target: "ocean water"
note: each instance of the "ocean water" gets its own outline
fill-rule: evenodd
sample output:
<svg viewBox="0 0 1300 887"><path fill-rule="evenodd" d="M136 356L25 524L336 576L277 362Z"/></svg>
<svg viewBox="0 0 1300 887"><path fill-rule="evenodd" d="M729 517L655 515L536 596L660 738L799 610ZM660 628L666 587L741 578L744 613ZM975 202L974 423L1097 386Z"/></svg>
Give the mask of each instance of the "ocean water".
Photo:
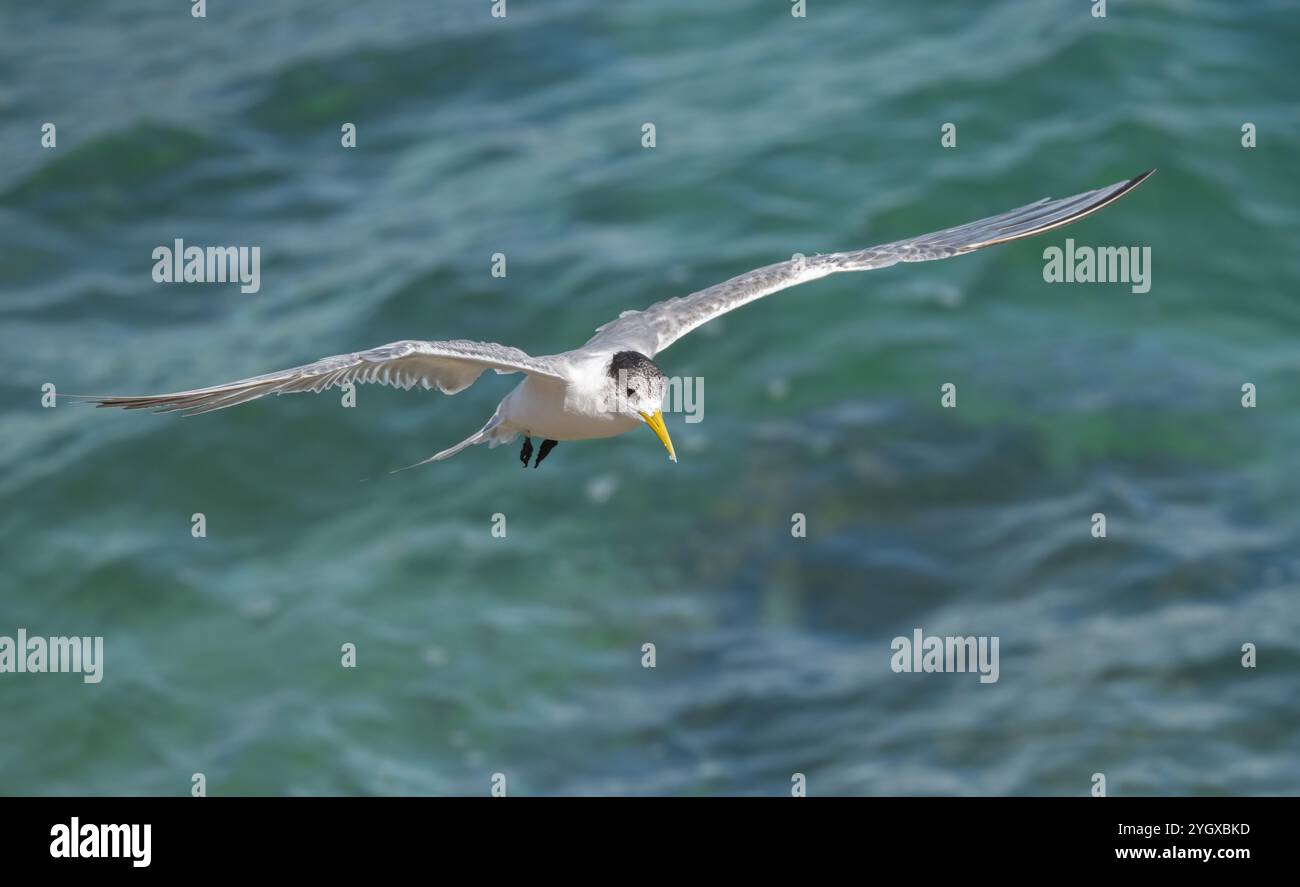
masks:
<svg viewBox="0 0 1300 887"><path fill-rule="evenodd" d="M811 794L1087 794L1102 772L1110 795L1300 792L1300 482L1300 283L1296 5L1285 2L1114 2L1101 20L1082 2L810 3L802 20L783 2L510 2L502 20L483 2L209 4L205 20L177 2L0 6L0 416L0 634L103 636L103 681L62 674L0 674L0 794L186 794L202 772L210 794L485 794L499 772L513 794L786 795L801 772ZM679 465L647 434L559 446L541 469L522 471L511 446L387 476L475 431L516 380L489 374L458 397L364 386L351 410L334 394L275 398L192 419L40 404L45 382L65 393L148 393L209 385L405 338L486 338L542 354L573 348L614 315L801 253L861 248L1121 180L1156 166L1159 174L1114 206L1065 230L953 260L827 278L758 302L687 337L658 359L667 374L704 379L703 421L668 416ZM261 247L261 288L152 282L153 248L174 241ZM1043 249L1076 243L1151 247L1151 285L1045 283ZM891 640L923 633L999 638L999 676L894 673ZM57 124L57 148L41 147L42 123ZM343 123L356 124L357 148L340 147ZM957 408L940 407L943 384L957 385ZM489 274L495 252L508 256L506 278ZM1091 536L1093 513L1106 514L1107 538ZM939 144L945 122L957 125L957 147Z"/></svg>

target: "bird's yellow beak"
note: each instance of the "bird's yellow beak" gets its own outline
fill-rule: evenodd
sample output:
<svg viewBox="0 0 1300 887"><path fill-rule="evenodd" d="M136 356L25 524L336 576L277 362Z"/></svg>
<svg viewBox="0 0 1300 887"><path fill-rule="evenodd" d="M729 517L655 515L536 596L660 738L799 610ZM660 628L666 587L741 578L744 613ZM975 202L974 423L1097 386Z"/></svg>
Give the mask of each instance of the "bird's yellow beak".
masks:
<svg viewBox="0 0 1300 887"><path fill-rule="evenodd" d="M639 414L664 445L673 463L677 461L674 448L664 422L661 410L656 410L652 415L641 412Z"/></svg>

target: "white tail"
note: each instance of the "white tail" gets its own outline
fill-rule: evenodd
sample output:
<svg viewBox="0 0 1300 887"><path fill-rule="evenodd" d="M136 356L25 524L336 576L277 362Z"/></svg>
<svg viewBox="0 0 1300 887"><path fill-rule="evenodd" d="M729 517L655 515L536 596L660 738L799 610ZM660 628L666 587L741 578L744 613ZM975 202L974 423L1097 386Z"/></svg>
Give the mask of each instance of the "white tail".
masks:
<svg viewBox="0 0 1300 887"><path fill-rule="evenodd" d="M519 432L503 427L499 405L497 410L488 422L475 434L453 446L437 453L419 462L393 470L390 474L396 473L433 462L447 459L471 446L486 442L493 448L514 438Z"/></svg>

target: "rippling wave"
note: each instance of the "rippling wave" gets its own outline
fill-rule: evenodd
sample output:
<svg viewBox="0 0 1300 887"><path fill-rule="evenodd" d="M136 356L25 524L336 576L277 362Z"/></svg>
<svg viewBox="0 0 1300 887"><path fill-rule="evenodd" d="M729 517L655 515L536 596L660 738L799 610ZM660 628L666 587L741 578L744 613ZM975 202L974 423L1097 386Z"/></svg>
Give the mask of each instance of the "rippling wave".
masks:
<svg viewBox="0 0 1300 887"><path fill-rule="evenodd" d="M1296 518L1298 217L1295 16L1283 2L1113 4L1102 21L1078 3L813 4L802 21L776 3L510 4L507 20L491 20L485 4L290 2L191 17L141 0L100 8L62 2L0 12L0 28L23 39L2 66L0 441L0 631L105 636L105 680L90 686L69 675L0 675L0 705L19 726L0 745L0 783L6 793L183 793L201 770L213 794L481 793L503 771L513 793L783 794L800 771L814 794L1084 794L1102 771L1112 794L1291 793L1300 790L1293 680L1300 665L1300 520ZM952 261L832 277L756 304L707 327L661 357L666 373L705 379L705 421L670 423L683 458L675 467L649 437L562 445L540 471L521 472L512 452L480 450L392 479L383 473L452 444L480 425L512 382L488 378L458 397L362 388L354 410L330 396L275 399L188 420L39 405L44 382L64 393L133 393L208 385L402 338L483 338L546 354L577 345L614 315L791 255L859 248L1120 180L1154 166L1161 172L1128 199L1062 233ZM172 242L260 245L263 289L153 283L151 250ZM1154 286L1044 284L1041 251L1068 236L1082 244L1151 246ZM892 672L891 639L925 633L1000 637L1001 679ZM41 149L39 124L58 124L58 148ZM944 382L958 385L958 409L939 407ZM357 645L358 668L339 668L342 644ZM942 123L957 124L957 148L939 146ZM1240 408L1244 382L1258 386L1258 408ZM1241 148L1242 123L1257 125L1258 148ZM488 274L493 253L508 255L507 278ZM1244 643L1258 646L1259 668L1240 667ZM357 125L357 149L339 146L344 122ZM489 533L496 512L509 516L505 540ZM641 148L642 123L656 124L656 148ZM792 514L806 515L807 539L791 537ZM1107 539L1089 533L1096 512L1107 514ZM190 536L193 513L206 515L207 538Z"/></svg>

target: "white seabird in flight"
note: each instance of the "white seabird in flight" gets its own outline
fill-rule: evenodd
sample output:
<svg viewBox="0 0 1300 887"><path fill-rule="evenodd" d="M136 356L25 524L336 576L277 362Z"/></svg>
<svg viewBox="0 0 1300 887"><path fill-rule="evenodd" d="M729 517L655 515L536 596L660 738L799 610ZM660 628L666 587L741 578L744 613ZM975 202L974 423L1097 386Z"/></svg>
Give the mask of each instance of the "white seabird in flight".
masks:
<svg viewBox="0 0 1300 887"><path fill-rule="evenodd" d="M762 297L837 272L873 270L895 264L940 259L1031 236L1071 223L1112 203L1155 172L1151 170L1135 178L1061 200L1044 199L1002 214L922 236L856 251L802 257L756 269L693 294L656 303L643 311L627 311L603 326L579 349L536 358L508 345L460 340L395 342L365 351L328 357L306 365L211 387L162 395L80 397L99 406L193 415L232 406L270 394L318 392L352 383L381 383L407 389L417 385L454 395L470 386L488 368L500 374L523 373L525 377L499 404L489 421L473 435L415 465L446 459L473 445L487 442L491 448L525 435L520 458L526 468L532 453L531 436L542 437L535 468L559 441L612 437L646 424L658 437L675 463L675 452L662 415L666 377L651 359L703 323Z"/></svg>

